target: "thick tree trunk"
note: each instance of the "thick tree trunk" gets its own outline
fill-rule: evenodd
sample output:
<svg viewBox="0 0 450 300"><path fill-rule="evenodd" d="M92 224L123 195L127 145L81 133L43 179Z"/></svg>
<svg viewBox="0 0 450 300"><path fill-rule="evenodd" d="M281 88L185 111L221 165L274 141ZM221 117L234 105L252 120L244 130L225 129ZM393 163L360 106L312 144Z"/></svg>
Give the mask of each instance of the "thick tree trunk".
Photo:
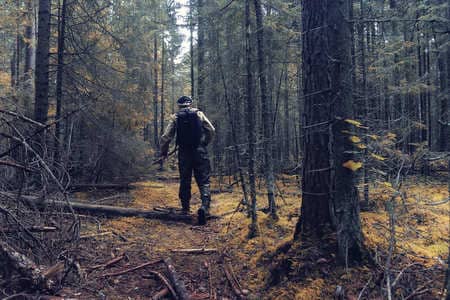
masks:
<svg viewBox="0 0 450 300"><path fill-rule="evenodd" d="M251 33L250 8L249 0L245 0L245 32L246 54L246 73L247 77L246 88L246 100L247 104L246 111L246 127L247 131L249 148L248 149L248 168L251 205L250 214L251 212L251 223L249 229L249 239L258 236L257 221L256 194L255 169L255 149L256 145L255 122L255 103L253 89L253 85L252 66L251 62L252 58L251 38L250 37Z"/></svg>
<svg viewBox="0 0 450 300"><path fill-rule="evenodd" d="M353 153L355 146L344 132L351 132L353 128L344 120L353 118L353 106L351 72L351 23L347 22L350 7L347 2L328 0L327 30L328 40L328 71L332 98L330 99L332 127L331 154L331 206L331 215L337 232L338 246L338 254L341 260L345 261L346 265L351 261L360 261L363 257L363 240L359 215L359 199L356 184L356 178L355 171L343 166L355 159Z"/></svg>
<svg viewBox="0 0 450 300"><path fill-rule="evenodd" d="M195 80L194 75L195 77L194 70L194 53L193 34L194 30L193 17L193 4L192 0L189 0L189 20L190 40L190 68L191 94L191 98L194 99L195 93Z"/></svg>
<svg viewBox="0 0 450 300"><path fill-rule="evenodd" d="M261 97L262 116L264 143L264 170L267 190L268 204L269 211L272 218L277 218L275 199L275 180L273 172L273 159L272 154L273 144L272 137L271 106L268 100L267 89L267 84L264 48L264 28L262 10L260 0L254 0L255 11L256 15L257 39L258 68Z"/></svg>
<svg viewBox="0 0 450 300"><path fill-rule="evenodd" d="M50 37L51 0L39 0L38 32L36 61L35 78L35 111L34 116L36 121L44 124L47 123L49 103L48 99L49 89L49 59Z"/></svg>
<svg viewBox="0 0 450 300"><path fill-rule="evenodd" d="M330 228L337 230L338 254L342 262L359 261L362 257L362 236L359 215L359 204L354 171L346 168L354 159L352 153L354 149L348 135L342 133L351 131L350 124L344 121L353 117L352 100L351 53L351 25L346 21L349 16L349 1L319 0L303 0L303 24L304 38L303 53L305 109L304 143L305 147L303 178L303 194L300 220L297 225L295 237L314 235L320 237Z"/></svg>

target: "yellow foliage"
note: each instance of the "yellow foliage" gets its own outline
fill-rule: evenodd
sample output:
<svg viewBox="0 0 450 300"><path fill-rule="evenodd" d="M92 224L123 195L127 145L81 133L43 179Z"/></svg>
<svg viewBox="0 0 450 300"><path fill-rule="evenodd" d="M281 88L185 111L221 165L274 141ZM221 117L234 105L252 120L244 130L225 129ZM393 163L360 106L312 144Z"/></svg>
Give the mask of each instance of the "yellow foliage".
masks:
<svg viewBox="0 0 450 300"><path fill-rule="evenodd" d="M0 71L0 85L3 86L10 86L11 84L11 77L9 73Z"/></svg>
<svg viewBox="0 0 450 300"><path fill-rule="evenodd" d="M396 134L390 132L387 134L387 138L391 140L395 140L397 136Z"/></svg>
<svg viewBox="0 0 450 300"><path fill-rule="evenodd" d="M345 162L342 166L355 172L356 171L361 168L362 168L363 164L362 162L356 162L352 160L348 160L350 161Z"/></svg>
<svg viewBox="0 0 450 300"><path fill-rule="evenodd" d="M359 126L360 128L362 124L358 121L350 119L345 119L344 121L355 126L359 128Z"/></svg>
<svg viewBox="0 0 450 300"><path fill-rule="evenodd" d="M372 153L371 152L371 157L378 160L383 161L387 159L379 155Z"/></svg>
<svg viewBox="0 0 450 300"><path fill-rule="evenodd" d="M361 143L356 145L359 149L367 149L367 146L364 144Z"/></svg>
<svg viewBox="0 0 450 300"><path fill-rule="evenodd" d="M369 135L367 136L371 138L371 139L375 141L378 140L379 136L375 135Z"/></svg>
<svg viewBox="0 0 450 300"><path fill-rule="evenodd" d="M350 136L349 139L350 141L356 144L356 143L360 143L361 141L361 139L359 137L355 136Z"/></svg>

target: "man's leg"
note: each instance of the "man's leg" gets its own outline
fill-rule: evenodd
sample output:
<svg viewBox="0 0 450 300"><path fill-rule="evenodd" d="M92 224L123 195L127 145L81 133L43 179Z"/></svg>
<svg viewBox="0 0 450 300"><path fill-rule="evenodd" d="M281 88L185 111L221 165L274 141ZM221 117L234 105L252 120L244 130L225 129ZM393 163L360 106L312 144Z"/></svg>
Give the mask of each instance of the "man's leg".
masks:
<svg viewBox="0 0 450 300"><path fill-rule="evenodd" d="M194 175L200 192L202 205L198 212L199 216L199 224L206 224L206 218L209 214L210 204L211 199L210 190L210 172L211 170L209 158L205 147L199 147L195 154L194 166L193 167L194 171Z"/></svg>
<svg viewBox="0 0 450 300"><path fill-rule="evenodd" d="M192 160L192 155L183 151L179 151L179 157L178 155L179 163L180 184L179 191L179 198L181 202L183 213L189 213L190 209L191 190L192 168L193 158Z"/></svg>

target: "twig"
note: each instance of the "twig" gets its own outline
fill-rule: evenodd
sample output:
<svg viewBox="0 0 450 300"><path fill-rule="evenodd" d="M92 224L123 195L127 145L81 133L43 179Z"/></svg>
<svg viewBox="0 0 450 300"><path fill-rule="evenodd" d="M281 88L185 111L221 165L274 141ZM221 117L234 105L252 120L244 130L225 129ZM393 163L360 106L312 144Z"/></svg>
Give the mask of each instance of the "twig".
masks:
<svg viewBox="0 0 450 300"><path fill-rule="evenodd" d="M169 294L170 294L170 292L168 288L165 288L163 289L154 295L152 296L152 300L159 300L163 298Z"/></svg>
<svg viewBox="0 0 450 300"><path fill-rule="evenodd" d="M164 261L168 271L169 278L171 282L174 286L178 296L180 300L186 300L190 298L188 293L184 284L180 279L176 271L172 261L170 258L165 258Z"/></svg>
<svg viewBox="0 0 450 300"><path fill-rule="evenodd" d="M126 257L125 253L122 253L122 254L115 258L103 264L97 265L90 267L86 268L90 271L97 270L95 269L103 268L103 269L113 265L117 263Z"/></svg>
<svg viewBox="0 0 450 300"><path fill-rule="evenodd" d="M99 232L101 233L90 234L82 235L78 238L81 239L87 239L92 238L105 236L114 234L111 232Z"/></svg>
<svg viewBox="0 0 450 300"><path fill-rule="evenodd" d="M150 271L150 273L158 277L164 284L168 290L176 300L179 299L179 298L174 288L170 283L170 282L165 276L158 272L154 271ZM156 295L152 298L155 299L160 299L155 297Z"/></svg>
<svg viewBox="0 0 450 300"><path fill-rule="evenodd" d="M124 274L138 270L139 270L148 266L157 264L162 262L161 258L160 260L159 258L158 260L147 262L135 267L128 269L123 270L116 272L104 274L105 275L100 276L100 278L109 277L119 276Z"/></svg>
<svg viewBox="0 0 450 300"><path fill-rule="evenodd" d="M199 249L174 249L170 251L173 252L178 253L195 254L205 254L214 253L218 252L218 249L214 248L201 248Z"/></svg>

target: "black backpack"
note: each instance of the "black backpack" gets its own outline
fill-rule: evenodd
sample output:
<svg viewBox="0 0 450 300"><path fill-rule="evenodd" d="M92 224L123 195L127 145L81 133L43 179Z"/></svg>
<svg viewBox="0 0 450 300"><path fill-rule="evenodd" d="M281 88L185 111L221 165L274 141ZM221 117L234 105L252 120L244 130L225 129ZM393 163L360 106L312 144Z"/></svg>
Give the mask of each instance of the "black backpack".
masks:
<svg viewBox="0 0 450 300"><path fill-rule="evenodd" d="M176 125L177 131L177 136L176 141L178 146L182 149L193 149L197 148L200 144L202 133L202 123L197 113L199 111L195 109L186 108L181 110L177 114L177 121Z"/></svg>

